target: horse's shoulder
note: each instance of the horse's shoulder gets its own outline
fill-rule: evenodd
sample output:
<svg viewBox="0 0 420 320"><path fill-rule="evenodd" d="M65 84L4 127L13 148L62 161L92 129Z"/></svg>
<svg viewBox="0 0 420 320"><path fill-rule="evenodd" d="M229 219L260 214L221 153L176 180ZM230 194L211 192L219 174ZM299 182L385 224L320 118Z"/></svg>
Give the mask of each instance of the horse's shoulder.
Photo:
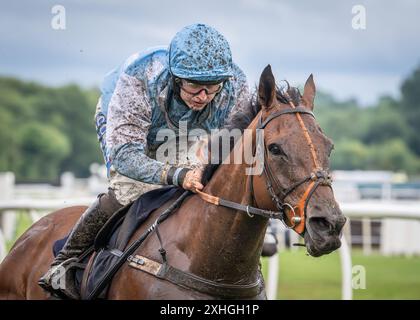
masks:
<svg viewBox="0 0 420 320"><path fill-rule="evenodd" d="M81 215L87 208L86 206L70 206L72 207L68 207L57 210L45 216L40 220L45 219L55 223L64 222L63 219L65 217L64 221L65 220L69 220L78 219Z"/></svg>

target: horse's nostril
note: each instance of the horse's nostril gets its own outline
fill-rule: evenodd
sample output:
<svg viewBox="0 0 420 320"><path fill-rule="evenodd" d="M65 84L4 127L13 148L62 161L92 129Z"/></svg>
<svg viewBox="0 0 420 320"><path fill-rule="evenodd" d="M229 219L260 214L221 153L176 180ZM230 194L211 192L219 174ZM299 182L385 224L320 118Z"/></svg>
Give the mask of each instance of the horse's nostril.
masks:
<svg viewBox="0 0 420 320"><path fill-rule="evenodd" d="M325 217L311 217L309 223L317 230L325 230L332 231L333 226L331 225Z"/></svg>
<svg viewBox="0 0 420 320"><path fill-rule="evenodd" d="M336 224L336 228L338 231L342 231L341 230L344 226L347 220L346 217L342 216L340 216L337 220Z"/></svg>

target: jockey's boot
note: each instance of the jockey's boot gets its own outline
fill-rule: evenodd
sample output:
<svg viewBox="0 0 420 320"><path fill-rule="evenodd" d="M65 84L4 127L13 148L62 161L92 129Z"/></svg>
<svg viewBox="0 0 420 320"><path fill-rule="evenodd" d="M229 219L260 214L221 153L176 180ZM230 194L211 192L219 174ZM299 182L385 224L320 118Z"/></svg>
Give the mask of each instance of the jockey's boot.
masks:
<svg viewBox="0 0 420 320"><path fill-rule="evenodd" d="M81 216L72 230L67 241L62 249L55 258L46 274L41 277L38 283L43 289L58 297L74 299L80 299L80 294L75 285L75 270L74 263L78 261L78 257L92 245L98 232L115 211L123 207L116 199L113 191L109 189L108 193L100 194L91 206Z"/></svg>

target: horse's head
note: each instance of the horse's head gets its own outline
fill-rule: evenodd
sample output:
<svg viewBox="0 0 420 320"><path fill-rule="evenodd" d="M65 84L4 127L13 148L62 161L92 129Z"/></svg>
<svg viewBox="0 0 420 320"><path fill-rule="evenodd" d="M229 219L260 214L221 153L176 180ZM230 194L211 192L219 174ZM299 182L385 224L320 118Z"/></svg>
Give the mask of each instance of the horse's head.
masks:
<svg viewBox="0 0 420 320"><path fill-rule="evenodd" d="M260 207L273 207L273 202L279 210L284 210L286 223L304 237L307 250L313 256L319 256L330 253L341 246L340 235L346 220L335 200L331 185L329 170L329 158L334 144L322 131L312 114L316 90L312 75L307 79L302 96L296 88L290 88L282 93L277 87L270 66L266 66L261 76L258 91L258 101L261 106L261 118L257 127L264 129L264 171L262 175L254 179L258 190L265 191L255 195Z"/></svg>

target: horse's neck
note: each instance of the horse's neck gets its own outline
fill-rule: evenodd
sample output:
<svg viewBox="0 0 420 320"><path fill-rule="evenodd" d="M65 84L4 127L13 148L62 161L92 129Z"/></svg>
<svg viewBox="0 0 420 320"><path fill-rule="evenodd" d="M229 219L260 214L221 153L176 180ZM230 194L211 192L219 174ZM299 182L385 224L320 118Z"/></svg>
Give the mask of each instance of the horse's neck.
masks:
<svg viewBox="0 0 420 320"><path fill-rule="evenodd" d="M267 219L256 216L252 218L245 213L224 207L206 203L201 200L201 204L196 209L194 223L189 224L192 232L196 235L196 241L190 244L192 261L190 267L192 272L214 280L241 283L248 283L255 280L267 223ZM215 196L239 203L253 205L250 183L253 181L245 173L246 165L222 164L218 169L204 191Z"/></svg>

